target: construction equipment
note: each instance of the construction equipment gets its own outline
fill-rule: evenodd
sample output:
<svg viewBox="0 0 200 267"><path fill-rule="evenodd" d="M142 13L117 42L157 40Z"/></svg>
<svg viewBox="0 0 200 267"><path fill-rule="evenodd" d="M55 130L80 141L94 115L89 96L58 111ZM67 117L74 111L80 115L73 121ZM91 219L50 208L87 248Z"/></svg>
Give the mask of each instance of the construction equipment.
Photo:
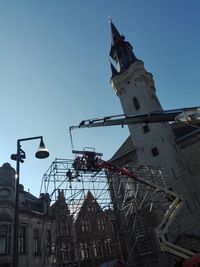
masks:
<svg viewBox="0 0 200 267"><path fill-rule="evenodd" d="M136 181L154 189L155 190L166 193L164 194L171 199L171 204L165 214L162 220L156 228L155 230L159 246L161 251L166 252L186 260L182 265L185 267L199 266L194 264L200 264L200 255L195 255L195 253L179 246L173 244L168 241L166 237L169 227L172 223L178 212L181 208L183 201L181 197L175 192L150 181L147 181L136 176L135 174L124 168L118 168L114 166L108 162L104 161L98 156L96 154L89 151L85 151L82 155L82 162L85 162L87 166L90 166L90 170L95 170L97 171L103 169L119 173L119 174L128 176ZM172 121L186 123L196 126L199 126L200 118L200 107L192 107L190 108L186 108L169 110L163 111L165 110L151 112L149 113L137 115L127 115L123 114L121 115L107 116L102 118L98 118L94 119L84 120L77 126L70 126L69 131L72 139L71 131L75 129L84 128L100 127L105 126L126 125L144 123L170 122ZM74 150L73 153L77 153Z"/></svg>
<svg viewBox="0 0 200 267"><path fill-rule="evenodd" d="M69 128L70 132L75 129L82 128L89 128L96 127L109 126L122 125L122 126L126 125L144 123L152 123L165 122L169 122L173 121L186 123L194 125L198 124L200 121L200 107L188 107L190 108L185 108L168 110L164 111L164 110L150 112L145 114L135 115L127 115L123 114L119 115L114 115L108 116L101 118L97 118L85 120L81 121L79 125L77 126L70 126Z"/></svg>
<svg viewBox="0 0 200 267"><path fill-rule="evenodd" d="M193 256L195 256L195 253L179 246L173 244L168 241L167 240L166 236L168 232L168 229L174 220L183 203L182 198L175 192L171 190L161 186L159 184L148 181L136 176L134 173L125 168L119 168L106 161L102 160L100 156L101 154L89 151L77 151L73 150L72 153L83 155L80 157L79 155L78 157L82 165L77 166L78 169L82 168L83 170L88 171L93 171L97 172L103 169L116 173L120 174L120 175L129 177L136 182L144 184L144 185L152 188L158 192L164 192L166 196L171 202L168 209L165 214L162 220L156 228L155 230L160 249L164 252L167 252L183 259L188 259ZM200 255L199 258L200 261Z"/></svg>

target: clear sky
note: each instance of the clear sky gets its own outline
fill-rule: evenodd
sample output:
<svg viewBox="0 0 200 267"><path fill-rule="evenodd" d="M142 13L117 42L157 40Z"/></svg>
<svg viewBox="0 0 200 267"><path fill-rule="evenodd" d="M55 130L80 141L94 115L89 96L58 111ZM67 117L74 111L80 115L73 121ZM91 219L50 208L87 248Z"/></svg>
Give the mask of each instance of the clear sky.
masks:
<svg viewBox="0 0 200 267"><path fill-rule="evenodd" d="M78 125L81 120L109 115L122 114L119 100L112 89L110 83L111 72L109 62L109 53L111 40L110 27L108 20L110 14L118 30L133 45L135 56L144 61L146 69L154 75L157 90L157 94L164 109L168 109L193 106L199 106L200 92L199 84L200 74L200 15L200 0L151 0L126 0L122 1L112 0L18 0L0 0L0 87L1 97L0 112L1 116L0 145L0 165L9 161L14 168L16 163L10 160L10 155L16 152L16 140L22 138L43 135L45 143L50 152L50 158L43 160L34 159L34 153L38 146L38 141L22 142L22 148L26 153L27 159L21 166L21 173L20 182L35 195L39 194L42 177L55 158L73 158L68 129L70 125ZM128 136L128 130L119 126L113 127L77 130L73 132L74 149L80 150L86 147L92 147L104 154L104 159L109 159Z"/></svg>

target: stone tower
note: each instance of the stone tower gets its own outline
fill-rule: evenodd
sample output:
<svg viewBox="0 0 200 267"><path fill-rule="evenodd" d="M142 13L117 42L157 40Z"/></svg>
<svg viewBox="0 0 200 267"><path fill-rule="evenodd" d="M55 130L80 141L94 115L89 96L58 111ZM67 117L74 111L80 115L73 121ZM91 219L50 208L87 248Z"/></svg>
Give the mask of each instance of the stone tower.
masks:
<svg viewBox="0 0 200 267"><path fill-rule="evenodd" d="M160 123L142 124L129 125L129 129L132 141L137 151L137 162L141 164L164 167L168 178L168 186L184 197L186 204L186 213L194 212L199 207L195 202L193 194L196 191L192 181L193 177L189 174L181 153L176 143L170 124L165 122ZM145 70L143 61L138 59L133 52L133 48L129 42L125 40L125 37L119 33L112 21L110 20L112 41L110 53L111 61L111 69L112 73L111 82L112 86L120 100L125 115L138 115L162 110L162 107L156 95L156 89L152 74Z"/></svg>

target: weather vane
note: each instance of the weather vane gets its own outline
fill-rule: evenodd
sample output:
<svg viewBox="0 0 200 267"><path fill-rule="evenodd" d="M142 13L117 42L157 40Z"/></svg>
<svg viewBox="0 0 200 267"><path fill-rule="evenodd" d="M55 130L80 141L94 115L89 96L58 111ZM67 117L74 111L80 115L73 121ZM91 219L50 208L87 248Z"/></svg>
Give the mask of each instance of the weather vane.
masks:
<svg viewBox="0 0 200 267"><path fill-rule="evenodd" d="M108 15L109 22L111 23L112 22L112 18L111 15Z"/></svg>

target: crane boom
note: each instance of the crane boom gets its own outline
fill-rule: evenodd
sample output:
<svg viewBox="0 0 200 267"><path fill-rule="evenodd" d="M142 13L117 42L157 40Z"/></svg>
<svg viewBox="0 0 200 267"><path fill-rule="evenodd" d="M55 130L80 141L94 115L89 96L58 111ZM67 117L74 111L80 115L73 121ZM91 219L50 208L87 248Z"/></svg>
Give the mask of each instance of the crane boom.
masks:
<svg viewBox="0 0 200 267"><path fill-rule="evenodd" d="M162 186L157 183L138 177L135 173L131 171L126 168L120 168L114 165L107 161L101 160L101 153L97 153L93 151L78 151L74 150L71 152L80 155L75 159L74 164L75 169L89 171L97 172L103 169L111 172L120 174L120 175L129 177L136 182L152 188L158 192L164 193L169 200L170 198L170 204L161 221L155 229L157 240L161 251L169 253L183 259L188 259L195 255L195 253L186 249L176 245L170 242L166 239L166 235L170 226L173 222L177 214L181 208L183 204L183 200L181 196L180 196L175 192Z"/></svg>
<svg viewBox="0 0 200 267"><path fill-rule="evenodd" d="M105 126L128 125L143 123L150 123L169 122L173 121L178 122L182 122L194 125L199 127L200 117L200 107L191 107L189 108L176 109L168 110L163 110L150 112L145 114L133 115L126 115L126 114L106 116L107 117L84 120L77 126L70 126L69 130L71 137L71 143L72 139L71 131L75 129L84 128L101 127ZM130 177L140 183L142 183L164 193L172 198L172 202L159 225L155 229L156 234L161 251L170 253L183 259L188 259L194 256L195 253L176 245L171 243L166 239L166 235L169 227L174 220L175 216L181 208L183 201L179 195L172 191L153 183L141 179L137 177L132 173L125 169L117 168L109 163L98 159L97 162L92 161L95 167L98 167L98 169L104 168ZM92 156L96 155L93 152Z"/></svg>
<svg viewBox="0 0 200 267"><path fill-rule="evenodd" d="M165 110L155 111L143 114L135 115L127 115L123 114L119 115L114 115L108 116L101 118L97 118L85 120L81 121L79 125L77 126L70 126L69 131L80 128L84 128L99 127L105 126L126 125L144 123L150 123L167 122L174 121L185 122L195 124L199 122L200 120L200 107L190 107L188 108L175 109L169 110Z"/></svg>

